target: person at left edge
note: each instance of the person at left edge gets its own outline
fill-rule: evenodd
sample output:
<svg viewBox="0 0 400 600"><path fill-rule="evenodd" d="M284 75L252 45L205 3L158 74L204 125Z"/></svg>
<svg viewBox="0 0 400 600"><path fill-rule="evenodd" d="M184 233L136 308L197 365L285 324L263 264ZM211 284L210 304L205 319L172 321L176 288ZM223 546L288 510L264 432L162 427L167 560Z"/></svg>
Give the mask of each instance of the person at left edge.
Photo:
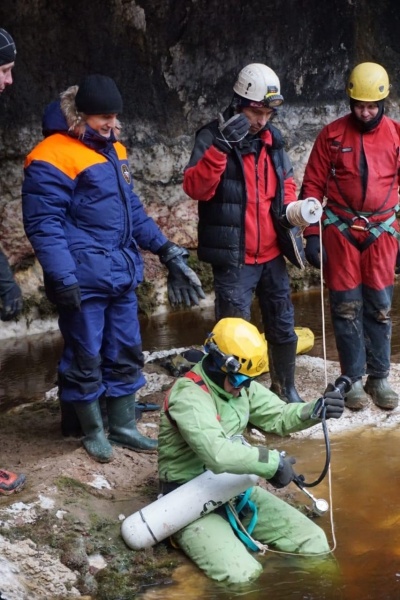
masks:
<svg viewBox="0 0 400 600"><path fill-rule="evenodd" d="M158 443L140 435L136 428L135 411L135 392L146 383L142 373L143 359L135 289L143 278L143 262L139 248L156 253L168 270L168 294L171 303L197 304L204 296L198 276L185 264L189 252L169 241L146 212L134 190L125 147L117 141L115 133L120 126L117 116L122 112L122 98L114 80L106 76L96 74L85 77L79 86L73 86L61 94L60 108L65 120L65 131L58 112L53 135L48 135L26 157L22 193L24 228L43 270L47 297L58 306L60 329L65 343L58 369L58 377L61 402L72 403L84 434L83 444L89 455L99 462L108 462L112 456L112 443L138 451L153 451ZM98 398L105 395L110 433L106 438ZM47 122L46 132L51 134L52 124Z"/></svg>
<svg viewBox="0 0 400 600"><path fill-rule="evenodd" d="M2 321L9 321L17 317L23 309L23 300L21 290L15 280L7 258L4 253L0 249L0 293L1 305L0 317ZM14 68L16 55L16 47L12 36L4 29L0 28L0 95L4 92L8 86L12 85L13 81L12 70ZM19 474L0 468L0 495L9 495L18 492L24 487L27 477L23 474Z"/></svg>
<svg viewBox="0 0 400 600"><path fill-rule="evenodd" d="M22 292L15 280L7 258L3 251L0 248L0 290L1 308L0 317L2 321L9 321L17 317L23 309L23 303ZM14 41L10 34L5 29L0 29L0 95L4 92L8 86L12 85L13 81L12 70L15 64L16 48Z"/></svg>

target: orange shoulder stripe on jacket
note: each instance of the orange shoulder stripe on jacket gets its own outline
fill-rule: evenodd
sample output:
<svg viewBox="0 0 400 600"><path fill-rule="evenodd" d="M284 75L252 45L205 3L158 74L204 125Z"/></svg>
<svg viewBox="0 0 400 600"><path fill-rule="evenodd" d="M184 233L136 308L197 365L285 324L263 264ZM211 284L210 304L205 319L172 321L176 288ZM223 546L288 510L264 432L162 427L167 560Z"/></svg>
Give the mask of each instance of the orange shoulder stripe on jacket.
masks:
<svg viewBox="0 0 400 600"><path fill-rule="evenodd" d="M106 157L86 146L77 139L64 134L53 134L41 142L30 152L25 161L24 168L27 168L34 161L41 161L49 163L72 179L74 179L84 170L94 165L107 162ZM119 159L126 157L126 151L123 145L119 143L114 144Z"/></svg>
<svg viewBox="0 0 400 600"><path fill-rule="evenodd" d="M114 143L114 145L117 155L120 160L127 159L127 152L125 146L124 146L119 142Z"/></svg>

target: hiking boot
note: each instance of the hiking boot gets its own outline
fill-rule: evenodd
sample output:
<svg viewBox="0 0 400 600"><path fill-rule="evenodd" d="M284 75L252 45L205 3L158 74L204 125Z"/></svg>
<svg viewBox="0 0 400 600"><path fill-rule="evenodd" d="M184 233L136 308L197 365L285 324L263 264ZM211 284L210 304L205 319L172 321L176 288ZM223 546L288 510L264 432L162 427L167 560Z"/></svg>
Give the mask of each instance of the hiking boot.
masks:
<svg viewBox="0 0 400 600"><path fill-rule="evenodd" d="M375 405L386 410L392 410L398 406L399 400L398 394L390 387L386 378L373 378L368 376L364 389L366 393L370 395Z"/></svg>
<svg viewBox="0 0 400 600"><path fill-rule="evenodd" d="M348 393L345 396L345 406L352 410L362 410L367 406L368 402L368 398L365 392L363 386L362 381L363 380L359 379L352 383L352 386Z"/></svg>
<svg viewBox="0 0 400 600"><path fill-rule="evenodd" d="M161 366L168 370L170 374L174 377L179 377L191 370L194 365L201 361L205 354L202 350L191 348L180 353L171 358L169 358L165 361L161 363Z"/></svg>
<svg viewBox="0 0 400 600"><path fill-rule="evenodd" d="M22 474L20 475L1 469L0 470L0 495L8 495L19 492L23 487L26 480L26 476Z"/></svg>

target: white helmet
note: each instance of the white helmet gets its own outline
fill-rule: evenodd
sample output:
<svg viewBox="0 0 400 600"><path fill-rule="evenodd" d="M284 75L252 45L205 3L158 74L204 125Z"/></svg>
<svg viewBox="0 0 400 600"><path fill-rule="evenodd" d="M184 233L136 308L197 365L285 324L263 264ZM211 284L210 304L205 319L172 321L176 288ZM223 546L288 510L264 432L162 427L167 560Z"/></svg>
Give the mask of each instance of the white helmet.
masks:
<svg viewBox="0 0 400 600"><path fill-rule="evenodd" d="M283 103L283 97L280 93L280 82L278 77L274 71L266 65L258 63L245 66L239 73L233 88L236 95L240 97L239 102L241 106L263 106L271 108L275 108ZM240 99L243 98L244 102Z"/></svg>

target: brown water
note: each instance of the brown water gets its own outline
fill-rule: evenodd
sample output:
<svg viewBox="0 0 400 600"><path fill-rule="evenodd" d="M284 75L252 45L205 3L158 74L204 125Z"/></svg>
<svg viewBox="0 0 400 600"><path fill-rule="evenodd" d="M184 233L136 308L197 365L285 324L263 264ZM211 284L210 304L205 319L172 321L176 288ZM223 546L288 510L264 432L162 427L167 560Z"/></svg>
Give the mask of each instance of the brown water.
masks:
<svg viewBox="0 0 400 600"><path fill-rule="evenodd" d="M332 503L327 477L318 487L310 489L314 496L328 500L332 506L333 520L331 524L329 513L317 519L318 524L324 529L333 549L335 537L337 542L334 552L337 568L333 569L334 560L322 562L318 565L306 558L268 554L260 559L264 565L263 575L253 584L240 589L226 589L207 579L189 562L177 570L175 576L177 583L147 590L140 600L225 600L241 597L251 600L360 600L400 600L400 505L399 496L400 464L400 429L379 430L367 428L360 431L332 437ZM0 351L1 378L0 389L0 410L40 397L55 384L57 363L61 350L61 340L58 333L49 333L18 340L2 341ZM214 325L212 308L200 311L185 311L141 321L144 350L152 351L201 344ZM286 450L297 457L296 469L310 482L317 478L324 464L324 445L322 440L267 439L270 446ZM322 323L319 291L293 295L297 325L311 328L315 335L315 345L310 354L322 357ZM400 362L400 294L397 288L393 308L392 361ZM337 360L327 305L325 305L327 358ZM310 505L309 499L293 486L293 490L299 503ZM257 323L259 318L255 307L254 319Z"/></svg>
<svg viewBox="0 0 400 600"><path fill-rule="evenodd" d="M315 497L327 500L332 508L332 521L329 513L315 520L327 534L331 549L336 548L330 558L322 560L281 555L270 553L260 559L264 566L263 574L255 583L236 589L227 589L207 579L190 563L176 571L176 582L170 586L160 586L147 590L139 596L140 600L223 600L242 597L250 600L284 600L288 599L311 600L398 600L400 596L400 503L398 498L400 465L400 453L395 450L400 442L400 431L395 429L385 431L369 428L355 434L342 434L331 439L331 487L328 476L318 487L309 489ZM314 481L319 475L324 463L324 444L322 440L280 440L277 444L269 438L269 443L274 447L287 450L297 458L297 472L306 475L306 481ZM291 484L298 503L311 505L311 501Z"/></svg>
<svg viewBox="0 0 400 600"><path fill-rule="evenodd" d="M0 341L0 412L16 404L27 402L43 394L55 385L57 364L62 348L62 341L59 332L50 332L20 339L4 340ZM213 328L214 322L213 307L201 310L184 310L148 319L141 318L141 327L144 350L151 351L202 344L208 332ZM325 324L323 328L320 292L317 290L293 294L293 301L295 308L296 326L308 327L314 332L315 338L314 348L308 353L312 356L323 357L323 330L325 330L326 356L330 361L338 359L330 321L329 309L325 298L324 306L325 316ZM392 314L393 312L392 362L400 362L400 290L398 285L395 293ZM253 319L256 324L262 325L258 309L254 306Z"/></svg>
<svg viewBox="0 0 400 600"><path fill-rule="evenodd" d="M57 365L62 349L62 340L59 332L48 332L48 333L17 339L0 341L0 412L19 404L33 400L55 386ZM201 310L186 310L147 319L141 318L141 330L144 350L154 351L202 344L214 325L214 314L213 307ZM296 325L310 327L315 334L315 345L309 354L313 356L323 356L322 343L322 321L318 293L307 293L306 298L301 295L294 297L296 308ZM327 359L337 360L337 355L330 329L329 314L326 319L327 337ZM253 321L261 326L261 322L257 307L254 307Z"/></svg>

